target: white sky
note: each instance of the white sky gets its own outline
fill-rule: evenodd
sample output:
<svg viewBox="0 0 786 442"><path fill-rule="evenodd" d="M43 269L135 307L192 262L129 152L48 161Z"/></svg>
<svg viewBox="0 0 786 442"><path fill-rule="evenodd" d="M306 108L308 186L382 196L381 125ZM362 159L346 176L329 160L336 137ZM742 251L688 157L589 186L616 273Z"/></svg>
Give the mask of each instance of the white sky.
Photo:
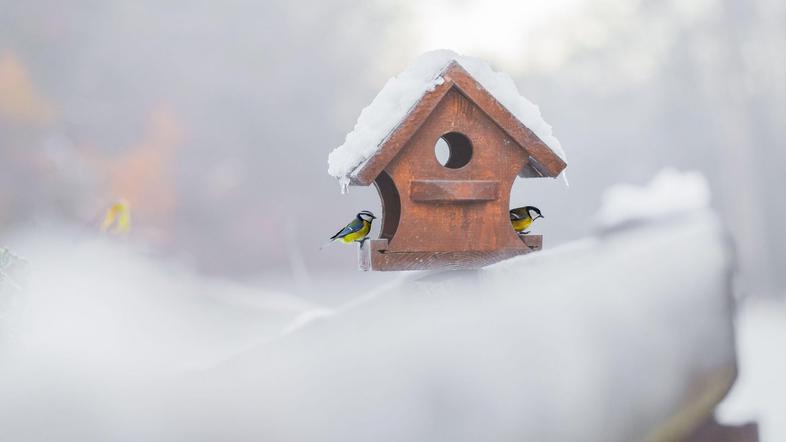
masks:
<svg viewBox="0 0 786 442"><path fill-rule="evenodd" d="M506 70L523 70L547 72L561 67L573 53L580 49L601 47L609 43L616 27L626 29L636 21L632 19L638 12L638 2L629 0L487 0L481 2L437 0L428 2L414 1L407 5L412 19L406 21L407 32L417 53L443 48L501 63ZM689 2L673 0L666 9L677 14L669 20L690 21L702 16L715 4L717 0L696 0ZM659 47L664 35L650 35L652 46Z"/></svg>
<svg viewBox="0 0 786 442"><path fill-rule="evenodd" d="M412 7L414 17L413 32L417 39L416 44L420 52L438 48L449 48L462 53L478 55L520 64L553 66L561 64L570 50L566 34L576 32L575 26L566 27L567 22L574 22L584 9L587 0L553 0L547 1L491 0L480 2L452 2L445 0L425 2L415 2ZM529 45L528 42L534 35L538 35L538 45ZM595 38L603 38L597 34Z"/></svg>

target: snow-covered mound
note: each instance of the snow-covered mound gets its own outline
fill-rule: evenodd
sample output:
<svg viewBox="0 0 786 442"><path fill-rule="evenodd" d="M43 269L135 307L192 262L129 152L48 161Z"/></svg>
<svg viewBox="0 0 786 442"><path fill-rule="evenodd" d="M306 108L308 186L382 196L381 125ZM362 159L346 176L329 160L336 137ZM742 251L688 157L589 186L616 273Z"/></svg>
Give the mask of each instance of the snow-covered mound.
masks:
<svg viewBox="0 0 786 442"><path fill-rule="evenodd" d="M31 298L16 332L22 347L0 340L0 427L8 440L158 440L387 441L566 440L570 441L679 440L720 400L735 375L730 277L732 254L718 218L704 207L668 223L645 223L546 251L514 258L480 270L410 274L335 311L315 311L287 298L274 298L264 317L231 314L223 320L214 311L232 291L193 307L190 293L204 282L178 278L105 247L77 250L69 260L30 255L32 265L47 272L31 286ZM288 330L273 337L263 323L289 319ZM68 271L86 264L102 272L81 278ZM146 359L165 359L165 374L143 366ZM181 370L185 358L199 361L203 371ZM45 287L58 288L57 297L45 296ZM194 312L204 327L191 327ZM149 293L135 288L157 288Z"/></svg>
<svg viewBox="0 0 786 442"><path fill-rule="evenodd" d="M417 58L406 70L388 81L369 106L362 111L353 130L347 134L345 142L330 153L328 161L328 173L340 180L343 189L348 185L350 177L360 164L372 156L383 142L395 129L426 92L431 91L444 81L440 75L450 62L455 60L466 70L493 96L558 155L565 161L565 154L559 141L552 133L552 128L542 117L538 106L519 94L517 87L513 81L507 74L495 71L486 62L479 59L460 55L448 50L439 50L426 53Z"/></svg>
<svg viewBox="0 0 786 442"><path fill-rule="evenodd" d="M209 397L211 404L182 419L171 439L193 439L204 432L204 425L190 426L190 422L210 422L213 433L229 439L304 441L365 440L448 441L505 440L680 440L672 436L689 433L691 420L675 422L670 417L685 412L696 418L707 417L734 377L734 353L729 280L730 256L718 219L705 212L680 222L642 227L548 251L515 258L479 271L447 272L413 276L336 313L316 319L269 345L259 346L239 358L185 381L183 389L198 397ZM173 424L171 410L179 408L177 396L159 409L163 424Z"/></svg>
<svg viewBox="0 0 786 442"><path fill-rule="evenodd" d="M659 172L647 186L641 187L624 184L619 184L611 187L604 193L601 208L596 217L596 221L602 229L609 230L639 224L650 221L661 220L678 217L694 211L708 208L710 203L710 192L709 185L704 176L697 172L680 172L675 169L667 168Z"/></svg>
<svg viewBox="0 0 786 442"><path fill-rule="evenodd" d="M248 346L276 335L293 320L316 306L297 297L271 292L234 282L200 276L174 263L155 258L131 246L89 238L75 242L71 231L44 234L40 232L18 238L18 247L29 260L25 274L18 272L14 285L8 286L10 279L0 282L0 392L9 367L30 373L50 366L70 371L76 367L80 370L100 372L107 376L118 374L178 371L188 367L208 366Z"/></svg>
<svg viewBox="0 0 786 442"><path fill-rule="evenodd" d="M786 441L786 366L786 352L783 347L786 342L786 297L761 298L750 298L743 303L737 317L737 341L740 364L740 376L733 389L718 409L718 419L726 424L739 425L753 421L757 422L761 441Z"/></svg>

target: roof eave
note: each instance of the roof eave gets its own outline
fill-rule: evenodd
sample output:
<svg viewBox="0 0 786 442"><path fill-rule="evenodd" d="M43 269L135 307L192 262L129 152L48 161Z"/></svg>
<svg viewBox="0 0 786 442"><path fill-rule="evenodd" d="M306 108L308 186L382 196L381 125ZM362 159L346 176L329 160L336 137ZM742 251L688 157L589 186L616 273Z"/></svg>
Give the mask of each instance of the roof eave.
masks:
<svg viewBox="0 0 786 442"><path fill-rule="evenodd" d="M422 125L447 92L452 88L453 83L445 78L445 74L455 66L459 66L455 60L445 66L434 78L442 77L446 80L436 86L433 90L425 92L421 98L416 102L399 123L379 145L377 152L358 166L349 174L350 184L367 186L371 184L376 178L400 151L406 143Z"/></svg>

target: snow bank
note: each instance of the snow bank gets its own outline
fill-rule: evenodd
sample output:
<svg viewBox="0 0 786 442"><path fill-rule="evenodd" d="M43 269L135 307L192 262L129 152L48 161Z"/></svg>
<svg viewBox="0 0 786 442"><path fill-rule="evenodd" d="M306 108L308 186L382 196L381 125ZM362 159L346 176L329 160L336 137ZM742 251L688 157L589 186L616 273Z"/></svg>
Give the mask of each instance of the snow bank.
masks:
<svg viewBox="0 0 786 442"><path fill-rule="evenodd" d="M310 441L362 440L389 441L558 440L673 440L688 430L668 419L686 408L706 414L731 381L735 368L729 278L731 256L721 224L706 208L669 223L651 223L499 263L482 270L411 274L332 313L302 314L307 310L284 302L285 313L274 302L272 319L229 315L228 320L206 321L215 311L192 306L183 295L202 283L121 258L125 254L101 247L41 261L40 254L28 253L34 268L46 269L41 287L50 287L55 297L33 287L27 326L16 330L21 344L37 351L23 359L0 339L0 427L9 440L241 440ZM106 374L141 363L125 351L151 359L170 353L169 372L119 377ZM241 342L246 351L200 371L183 370L179 360L194 359L194 348L208 348L199 360L218 359L215 349L230 343L234 354ZM191 334L179 324L198 310L202 333ZM288 316L289 330L273 340L264 325L272 321L280 332L280 318ZM96 266L97 275L73 277L74 266ZM86 375L80 364L97 367ZM147 296L143 287L158 287Z"/></svg>
<svg viewBox="0 0 786 442"><path fill-rule="evenodd" d="M782 299L759 299L753 298L746 301L740 310L737 320L737 341L739 350L740 376L732 391L719 408L718 417L719 421L729 424L738 425L754 421L758 422L761 441L766 442L786 441L786 362L786 302Z"/></svg>
<svg viewBox="0 0 786 442"><path fill-rule="evenodd" d="M345 142L330 153L328 161L328 173L339 179L343 192L347 187L350 177L357 167L372 156L383 142L402 121L411 108L417 103L424 94L443 82L441 74L444 69L454 59L466 70L504 106L558 155L565 161L565 154L559 141L552 134L552 127L542 118L538 107L520 94L513 80L506 74L494 71L486 62L475 58L460 55L448 50L439 50L426 53L417 58L406 70L388 81L369 106L362 111L353 130L347 134Z"/></svg>
<svg viewBox="0 0 786 442"><path fill-rule="evenodd" d="M245 348L275 336L295 318L315 306L298 298L279 293L272 293L228 281L201 277L175 264L147 256L143 251L106 240L73 241L73 234L38 234L17 240L15 250L22 250L27 260L27 283L22 291L0 290L0 352L3 356L0 366L0 379L7 369L29 372L52 370L99 372L107 376L178 371L188 368L209 366Z"/></svg>
<svg viewBox="0 0 786 442"><path fill-rule="evenodd" d="M674 218L694 211L709 208L710 194L709 186L705 178L698 172L680 172L675 169L668 168L659 172L646 187L622 184L613 186L603 194L601 209L595 218L601 228L608 230L654 220L660 220Z"/></svg>
<svg viewBox="0 0 786 442"><path fill-rule="evenodd" d="M348 440L466 441L483 440L667 440L662 435L679 433L667 424L671 415L691 406L698 396L716 402L733 377L734 352L728 281L729 251L716 218L706 212L680 223L625 232L511 260L478 271L434 273L411 277L340 312L314 320L276 342L250 350L240 357L181 382L177 393L160 402L158 410L177 431L166 438L195 439L204 434L235 440L325 441ZM182 409L180 394L206 398L211 402L174 421L166 410ZM720 378L720 388L698 388L694 381Z"/></svg>

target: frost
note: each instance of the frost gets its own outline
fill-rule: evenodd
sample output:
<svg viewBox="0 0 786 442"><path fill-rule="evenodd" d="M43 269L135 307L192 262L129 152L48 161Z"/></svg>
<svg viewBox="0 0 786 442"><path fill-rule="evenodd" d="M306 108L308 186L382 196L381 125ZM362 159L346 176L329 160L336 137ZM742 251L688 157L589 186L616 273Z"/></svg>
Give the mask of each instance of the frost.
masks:
<svg viewBox="0 0 786 442"><path fill-rule="evenodd" d="M440 74L449 63L455 60L466 70L493 96L558 155L565 161L566 157L560 142L552 133L552 127L542 118L538 106L519 94L517 87L513 81L507 74L494 71L486 61L460 55L448 50L439 50L426 53L417 58L406 70L388 81L369 106L362 111L353 130L347 135L343 144L332 151L328 159L328 173L341 181L342 189L354 171L365 161L375 154L383 142L401 122L410 110L425 94L444 82Z"/></svg>
<svg viewBox="0 0 786 442"><path fill-rule="evenodd" d="M338 178L341 191L342 194L346 194L348 192L348 188L350 183L350 179L346 175Z"/></svg>
<svg viewBox="0 0 786 442"><path fill-rule="evenodd" d="M25 260L17 256L8 249L0 247L0 293L6 285L16 290L21 291L24 284L22 280L24 277L25 270L28 264Z"/></svg>

